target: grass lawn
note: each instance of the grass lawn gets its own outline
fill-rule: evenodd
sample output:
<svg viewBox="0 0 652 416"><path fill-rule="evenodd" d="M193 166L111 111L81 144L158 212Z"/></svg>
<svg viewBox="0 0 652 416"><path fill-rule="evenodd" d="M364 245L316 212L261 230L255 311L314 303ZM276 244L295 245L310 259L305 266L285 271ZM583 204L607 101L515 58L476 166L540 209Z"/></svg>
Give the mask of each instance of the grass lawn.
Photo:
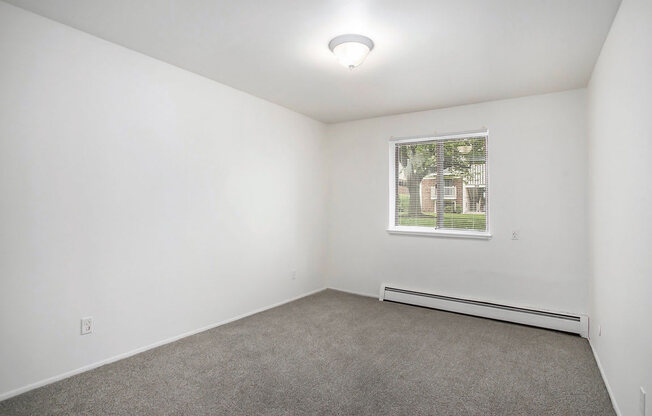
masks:
<svg viewBox="0 0 652 416"><path fill-rule="evenodd" d="M486 231L486 218L485 214L466 214L444 213L444 225L446 228L479 230ZM409 204L409 195L400 194L399 199L400 210L399 217L399 225L408 226L412 226L435 227L436 221L436 215L433 213L425 213L420 217L408 217L406 212Z"/></svg>
<svg viewBox="0 0 652 416"><path fill-rule="evenodd" d="M485 230L486 228L486 216L483 214L460 214L446 213L444 216L444 226L447 228ZM404 216L399 216L399 225L410 226L414 226L435 227L436 221L436 215L432 214L423 214L428 216L415 218Z"/></svg>

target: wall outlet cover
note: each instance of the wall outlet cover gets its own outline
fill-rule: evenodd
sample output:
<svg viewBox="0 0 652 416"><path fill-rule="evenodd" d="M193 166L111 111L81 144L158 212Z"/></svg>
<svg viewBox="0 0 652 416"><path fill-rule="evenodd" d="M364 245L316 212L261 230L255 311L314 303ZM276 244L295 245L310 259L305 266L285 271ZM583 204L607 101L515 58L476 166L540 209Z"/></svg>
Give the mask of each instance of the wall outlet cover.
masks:
<svg viewBox="0 0 652 416"><path fill-rule="evenodd" d="M84 335L89 334L93 332L93 318L91 317L85 317L81 319L81 335Z"/></svg>

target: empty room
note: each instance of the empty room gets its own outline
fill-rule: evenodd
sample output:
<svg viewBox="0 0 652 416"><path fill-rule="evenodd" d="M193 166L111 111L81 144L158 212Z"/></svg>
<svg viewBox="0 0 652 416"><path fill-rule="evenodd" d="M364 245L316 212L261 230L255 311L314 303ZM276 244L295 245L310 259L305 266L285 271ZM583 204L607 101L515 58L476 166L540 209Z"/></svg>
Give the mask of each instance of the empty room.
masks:
<svg viewBox="0 0 652 416"><path fill-rule="evenodd" d="M269 0L0 0L0 415L583 415L652 416L652 169L652 0Z"/></svg>

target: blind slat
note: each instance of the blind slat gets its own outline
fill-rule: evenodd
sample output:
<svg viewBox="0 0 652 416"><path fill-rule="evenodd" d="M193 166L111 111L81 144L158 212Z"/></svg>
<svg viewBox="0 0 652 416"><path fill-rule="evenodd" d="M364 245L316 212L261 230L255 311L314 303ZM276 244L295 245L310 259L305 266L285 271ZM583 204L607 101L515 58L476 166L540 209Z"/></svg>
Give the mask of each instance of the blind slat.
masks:
<svg viewBox="0 0 652 416"><path fill-rule="evenodd" d="M394 226L424 227L431 229L477 231L487 231L488 186L487 175L487 140L485 136L479 137L472 136L452 139L406 142L397 143L394 148L394 214Z"/></svg>

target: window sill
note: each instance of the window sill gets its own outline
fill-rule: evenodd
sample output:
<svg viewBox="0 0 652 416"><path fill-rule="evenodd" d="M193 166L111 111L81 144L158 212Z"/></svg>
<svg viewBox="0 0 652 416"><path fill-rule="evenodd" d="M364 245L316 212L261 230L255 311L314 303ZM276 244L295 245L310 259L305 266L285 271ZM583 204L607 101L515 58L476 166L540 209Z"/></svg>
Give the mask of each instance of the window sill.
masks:
<svg viewBox="0 0 652 416"><path fill-rule="evenodd" d="M475 239L482 239L486 240L491 239L492 235L487 232L479 232L455 230L433 230L422 227L398 226L400 227L388 227L387 232L391 234L414 235L432 237L462 238Z"/></svg>

